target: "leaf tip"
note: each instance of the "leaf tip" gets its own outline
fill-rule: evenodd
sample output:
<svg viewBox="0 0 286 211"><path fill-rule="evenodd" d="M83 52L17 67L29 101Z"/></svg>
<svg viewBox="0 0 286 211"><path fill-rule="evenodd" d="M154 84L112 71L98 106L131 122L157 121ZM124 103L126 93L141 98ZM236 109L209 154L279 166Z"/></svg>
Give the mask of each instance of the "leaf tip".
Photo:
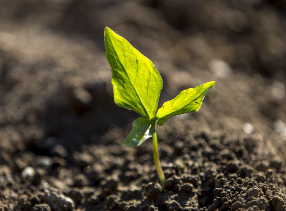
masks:
<svg viewBox="0 0 286 211"><path fill-rule="evenodd" d="M104 31L105 33L111 30L108 26L106 26Z"/></svg>
<svg viewBox="0 0 286 211"><path fill-rule="evenodd" d="M104 31L104 35L105 41L107 39L107 35L111 34L109 33L113 31L108 27L106 26Z"/></svg>
<svg viewBox="0 0 286 211"><path fill-rule="evenodd" d="M214 87L215 83L215 81L209 81L211 82L207 82L210 84L210 88Z"/></svg>
<svg viewBox="0 0 286 211"><path fill-rule="evenodd" d="M205 95L206 93L209 89L210 89L215 86L215 81L210 81L200 86L204 86L206 89Z"/></svg>

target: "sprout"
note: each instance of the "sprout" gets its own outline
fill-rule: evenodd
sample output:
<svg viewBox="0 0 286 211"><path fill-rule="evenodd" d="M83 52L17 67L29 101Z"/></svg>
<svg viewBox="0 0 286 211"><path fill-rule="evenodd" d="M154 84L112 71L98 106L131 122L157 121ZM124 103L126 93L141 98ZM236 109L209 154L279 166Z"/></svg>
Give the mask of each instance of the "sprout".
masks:
<svg viewBox="0 0 286 211"><path fill-rule="evenodd" d="M160 93L163 86L163 81L158 71L150 60L133 47L128 41L114 32L106 26L104 36L105 40L106 56L112 70L112 82L113 86L114 100L117 105L134 111L138 113L142 116L135 120L133 124L133 128L123 144L125 147L137 147L150 137L153 137L153 151L154 161L159 179L164 191L167 192L165 185L165 178L164 173L160 164L156 129L156 125L162 125L171 117L181 114L198 111L202 104L202 101L208 90L215 85L214 81L208 82L194 88L190 88L182 91L173 99L164 103L161 108L157 109Z"/></svg>

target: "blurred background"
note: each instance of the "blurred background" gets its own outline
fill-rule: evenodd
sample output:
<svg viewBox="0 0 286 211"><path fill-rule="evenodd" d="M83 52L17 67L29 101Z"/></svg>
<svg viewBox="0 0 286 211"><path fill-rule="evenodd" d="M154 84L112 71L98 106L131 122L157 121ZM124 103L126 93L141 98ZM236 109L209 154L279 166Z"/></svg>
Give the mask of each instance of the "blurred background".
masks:
<svg viewBox="0 0 286 211"><path fill-rule="evenodd" d="M85 144L108 144L106 140L117 140L121 143L122 137L126 136L133 120L137 117L136 113L117 107L113 101L110 66L105 58L103 34L106 25L125 38L135 47L153 62L161 74L164 81L164 85L159 104L174 97L182 90L215 79L216 85L208 94L199 114L191 114L178 117L187 124L189 119L194 119L195 127L228 132L235 131L248 134L255 133L275 134L285 139L286 108L285 89L286 65L286 0L223 0L219 1L209 0L179 0L175 1L165 0L121 0L24 0L18 1L0 0L0 133L2 150L12 152L29 149L36 154L65 156L69 150L76 149Z"/></svg>

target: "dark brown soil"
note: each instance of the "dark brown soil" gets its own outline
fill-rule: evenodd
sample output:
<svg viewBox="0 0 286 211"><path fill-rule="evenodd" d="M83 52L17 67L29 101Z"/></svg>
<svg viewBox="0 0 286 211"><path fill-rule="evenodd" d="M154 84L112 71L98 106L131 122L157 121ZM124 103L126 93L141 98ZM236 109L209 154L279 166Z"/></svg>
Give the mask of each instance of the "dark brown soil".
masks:
<svg viewBox="0 0 286 211"><path fill-rule="evenodd" d="M243 0L239 1L189 0L166 1L152 0L80 0L52 0L48 1L30 0L13 1L1 0L0 19L0 210L30 210L34 211L63 210L125 210L132 211L197 210L206 211L241 210L256 211L260 210L277 211L286 210L286 105L285 88L286 66L286 2L282 0ZM136 48L153 61L163 77L164 85L160 103L173 98L182 90L212 80L216 80L216 86L209 91L199 112L179 116L168 120L164 126L158 128L160 157L167 180L168 193L163 193L153 164L151 139L135 149L123 148L122 144L138 114L116 106L113 101L111 82L111 70L105 58L103 35L105 25L109 26L132 43Z"/></svg>

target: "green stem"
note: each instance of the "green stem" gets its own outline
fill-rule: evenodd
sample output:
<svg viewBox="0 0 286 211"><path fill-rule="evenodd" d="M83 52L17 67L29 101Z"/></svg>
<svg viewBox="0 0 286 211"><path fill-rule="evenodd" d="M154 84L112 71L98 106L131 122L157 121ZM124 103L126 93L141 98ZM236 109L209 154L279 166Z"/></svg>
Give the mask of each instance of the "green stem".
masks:
<svg viewBox="0 0 286 211"><path fill-rule="evenodd" d="M156 169L160 182L165 193L168 192L168 191L165 186L165 176L160 163L159 156L158 147L157 138L156 129L152 136L153 138L153 153L154 161L156 168Z"/></svg>

